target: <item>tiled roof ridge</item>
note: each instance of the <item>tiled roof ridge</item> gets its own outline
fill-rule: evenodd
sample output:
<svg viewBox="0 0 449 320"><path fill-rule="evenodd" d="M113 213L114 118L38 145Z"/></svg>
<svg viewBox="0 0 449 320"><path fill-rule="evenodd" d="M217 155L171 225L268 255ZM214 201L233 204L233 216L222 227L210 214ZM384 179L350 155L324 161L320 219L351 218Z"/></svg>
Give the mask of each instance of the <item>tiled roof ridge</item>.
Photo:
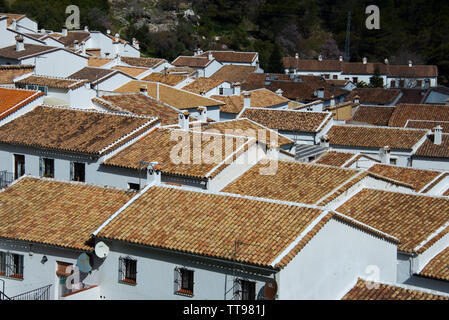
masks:
<svg viewBox="0 0 449 320"><path fill-rule="evenodd" d="M224 104L223 101L217 100L212 98L206 97L196 93L185 90L181 88L180 89L172 87L172 86L167 85L163 83L148 81L148 82L161 85L167 87L171 89L178 90L186 93L195 95L199 97L211 100L217 102L219 102L220 105Z"/></svg>
<svg viewBox="0 0 449 320"><path fill-rule="evenodd" d="M26 98L10 108L1 113L0 116L4 115L4 117L8 116L16 111L23 106L27 105L36 99L40 97L46 95L42 92L33 90L21 89L14 89L4 88L2 89L14 90L18 90L30 92L34 92L35 93Z"/></svg>
<svg viewBox="0 0 449 320"><path fill-rule="evenodd" d="M414 252L421 253L427 249L426 246L428 243L432 242L432 240L442 233L445 229L449 228L449 221L446 222L446 223L441 226L435 231L431 234L417 246L413 249ZM443 198L445 198L444 195Z"/></svg>
<svg viewBox="0 0 449 320"><path fill-rule="evenodd" d="M18 80L14 82L17 83L21 83L25 80L29 78L34 77L46 79L57 80L70 81L75 82L67 87L69 89L77 89L81 84L90 83L90 81L86 79L76 79L60 77L44 75L42 75L31 74L26 77Z"/></svg>
<svg viewBox="0 0 449 320"><path fill-rule="evenodd" d="M278 132L277 132L273 129L271 129L257 122L245 117L241 118L240 117L238 118L222 121L217 122L217 123L228 122L234 121L234 122L242 120L245 120L250 122L254 124L263 128L268 131L273 132L278 135L293 142L291 139Z"/></svg>
<svg viewBox="0 0 449 320"><path fill-rule="evenodd" d="M258 107L249 107L245 109L248 110L256 110L273 111L292 112L296 112L296 113L300 112L301 114L308 113L314 113L332 115L332 112L324 111L302 111L295 109L277 109ZM287 99L286 97L285 99Z"/></svg>
<svg viewBox="0 0 449 320"><path fill-rule="evenodd" d="M418 131L422 132L431 133L431 130L429 129L412 128L396 127L384 126L368 125L348 124L337 124L333 126L336 127L356 127L360 128L379 129L399 130L406 131Z"/></svg>
<svg viewBox="0 0 449 320"><path fill-rule="evenodd" d="M32 65L0 65L0 70L5 70L26 69L34 69L34 66Z"/></svg>
<svg viewBox="0 0 449 320"><path fill-rule="evenodd" d="M333 189L328 193L317 201L316 200L315 205L318 205L323 202L328 198L330 197L336 192L342 188L347 184L361 176L365 173L364 171L360 171L356 174L355 174L348 179L344 181L339 185ZM330 167L335 168L334 166L319 164L312 164L315 165L319 165L326 166ZM344 168L340 168L338 169L349 170L354 171L354 169Z"/></svg>
<svg viewBox="0 0 449 320"><path fill-rule="evenodd" d="M441 171L441 173L437 176L420 190L417 192L424 193L430 191L435 185L448 175L449 175L449 171Z"/></svg>
<svg viewBox="0 0 449 320"><path fill-rule="evenodd" d="M411 189L414 190L414 186L410 184L397 180L393 179L383 175L377 173L371 172L368 169L366 172L368 176L372 176L372 177L376 178L389 182L399 185L401 185Z"/></svg>

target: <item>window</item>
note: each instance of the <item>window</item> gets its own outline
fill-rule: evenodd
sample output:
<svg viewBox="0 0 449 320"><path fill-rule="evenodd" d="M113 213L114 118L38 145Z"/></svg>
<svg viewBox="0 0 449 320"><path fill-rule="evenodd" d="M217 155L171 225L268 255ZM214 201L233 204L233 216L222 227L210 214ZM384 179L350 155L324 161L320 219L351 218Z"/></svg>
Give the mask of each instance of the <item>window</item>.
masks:
<svg viewBox="0 0 449 320"><path fill-rule="evenodd" d="M328 74L324 74L324 78L326 79L329 79L330 77L330 75Z"/></svg>
<svg viewBox="0 0 449 320"><path fill-rule="evenodd" d="M131 190L139 191L140 189L140 185L135 183L128 183L128 188Z"/></svg>
<svg viewBox="0 0 449 320"><path fill-rule="evenodd" d="M422 86L422 80L417 80L417 87L421 88Z"/></svg>
<svg viewBox="0 0 449 320"><path fill-rule="evenodd" d="M224 91L224 89L223 88L219 88L219 95L223 95Z"/></svg>
<svg viewBox="0 0 449 320"><path fill-rule="evenodd" d="M85 164L83 163L72 162L71 165L71 171L70 176L71 174L71 180L74 181L85 182Z"/></svg>
<svg viewBox="0 0 449 320"><path fill-rule="evenodd" d="M0 252L0 275L3 276L20 279L23 279L23 255Z"/></svg>
<svg viewBox="0 0 449 320"><path fill-rule="evenodd" d="M38 90L45 94L47 94L48 90L48 87L44 86L38 86Z"/></svg>
<svg viewBox="0 0 449 320"><path fill-rule="evenodd" d="M338 75L333 75L333 79L336 80L338 79Z"/></svg>
<svg viewBox="0 0 449 320"><path fill-rule="evenodd" d="M17 179L25 174L25 156L23 155L16 155L15 153L14 158L15 164L14 179Z"/></svg>
<svg viewBox="0 0 449 320"><path fill-rule="evenodd" d="M40 171L40 175L41 177L54 178L54 159L42 158L40 158L40 168L39 166Z"/></svg>
<svg viewBox="0 0 449 320"><path fill-rule="evenodd" d="M399 80L399 87L404 88L405 84L405 80Z"/></svg>
<svg viewBox="0 0 449 320"><path fill-rule="evenodd" d="M355 83L355 85L358 81L358 77L353 77L353 83Z"/></svg>
<svg viewBox="0 0 449 320"><path fill-rule="evenodd" d="M390 87L393 88L397 87L396 86L396 81L391 81L390 83Z"/></svg>
<svg viewBox="0 0 449 320"><path fill-rule="evenodd" d="M247 281L242 279L236 279L234 285L234 299L237 300L255 300L256 298L255 282L251 281Z"/></svg>
<svg viewBox="0 0 449 320"><path fill-rule="evenodd" d="M137 260L134 259L130 257L120 257L119 260L119 281L125 283L132 284L136 284L137 264Z"/></svg>
<svg viewBox="0 0 449 320"><path fill-rule="evenodd" d="M392 165L396 165L397 163L397 159L395 158L390 158L390 164Z"/></svg>
<svg viewBox="0 0 449 320"><path fill-rule="evenodd" d="M175 268L175 293L177 294L181 294L191 296L193 296L194 276L194 272L193 270L189 270L185 268Z"/></svg>

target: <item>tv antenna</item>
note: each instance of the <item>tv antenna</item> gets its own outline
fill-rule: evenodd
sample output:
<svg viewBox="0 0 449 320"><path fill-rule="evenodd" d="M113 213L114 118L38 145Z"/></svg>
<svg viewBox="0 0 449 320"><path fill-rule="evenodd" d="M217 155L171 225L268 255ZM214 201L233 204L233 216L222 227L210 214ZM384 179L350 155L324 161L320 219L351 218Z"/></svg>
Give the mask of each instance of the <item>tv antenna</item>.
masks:
<svg viewBox="0 0 449 320"><path fill-rule="evenodd" d="M345 62L349 62L350 58L349 48L350 44L350 32L351 16L351 12L348 12L347 29L346 33L345 50L345 56L344 60Z"/></svg>

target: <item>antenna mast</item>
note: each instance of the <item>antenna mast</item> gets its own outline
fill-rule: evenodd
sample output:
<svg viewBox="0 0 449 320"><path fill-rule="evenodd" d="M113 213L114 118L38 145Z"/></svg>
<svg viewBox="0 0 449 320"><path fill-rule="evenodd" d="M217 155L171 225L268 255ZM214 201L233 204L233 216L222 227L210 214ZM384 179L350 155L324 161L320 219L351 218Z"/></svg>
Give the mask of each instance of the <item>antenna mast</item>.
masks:
<svg viewBox="0 0 449 320"><path fill-rule="evenodd" d="M347 62L349 62L350 58L349 54L350 38L350 32L351 16L351 12L348 12L347 28L345 46L345 57L344 61Z"/></svg>

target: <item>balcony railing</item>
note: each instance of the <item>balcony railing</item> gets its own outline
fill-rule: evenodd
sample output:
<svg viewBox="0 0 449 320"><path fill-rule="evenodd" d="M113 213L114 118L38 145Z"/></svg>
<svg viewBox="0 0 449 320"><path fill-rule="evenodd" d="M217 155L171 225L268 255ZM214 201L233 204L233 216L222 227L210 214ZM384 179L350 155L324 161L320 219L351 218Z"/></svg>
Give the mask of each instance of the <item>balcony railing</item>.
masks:
<svg viewBox="0 0 449 320"><path fill-rule="evenodd" d="M12 183L13 179L13 173L5 171L0 171L0 188L3 188Z"/></svg>
<svg viewBox="0 0 449 320"><path fill-rule="evenodd" d="M11 297L10 300L50 300L50 287L52 286L51 284L46 286L30 291Z"/></svg>

